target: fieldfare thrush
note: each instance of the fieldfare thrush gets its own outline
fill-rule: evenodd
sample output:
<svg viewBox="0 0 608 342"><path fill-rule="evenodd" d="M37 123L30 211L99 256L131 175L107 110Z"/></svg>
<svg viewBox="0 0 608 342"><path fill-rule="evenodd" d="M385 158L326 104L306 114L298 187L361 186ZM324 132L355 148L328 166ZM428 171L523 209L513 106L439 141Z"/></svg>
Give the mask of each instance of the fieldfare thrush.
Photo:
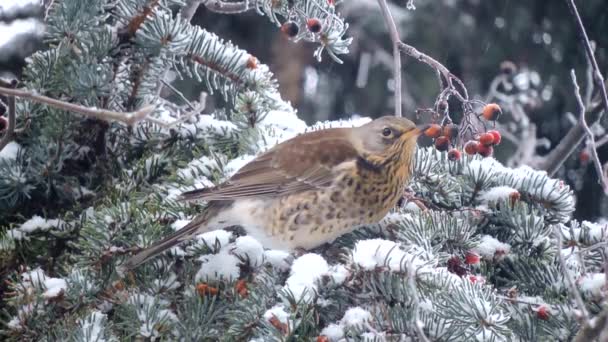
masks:
<svg viewBox="0 0 608 342"><path fill-rule="evenodd" d="M246 232L267 248L287 250L310 249L332 241L362 225L378 222L395 206L411 176L417 138L425 129L404 118L385 116L355 128L333 128L304 133L277 145L260 155L240 169L226 182L216 187L193 190L182 194L182 199L189 201L196 200L209 201L205 211L184 227L128 259L122 267L130 270L168 249L201 233L231 226L242 226Z"/></svg>

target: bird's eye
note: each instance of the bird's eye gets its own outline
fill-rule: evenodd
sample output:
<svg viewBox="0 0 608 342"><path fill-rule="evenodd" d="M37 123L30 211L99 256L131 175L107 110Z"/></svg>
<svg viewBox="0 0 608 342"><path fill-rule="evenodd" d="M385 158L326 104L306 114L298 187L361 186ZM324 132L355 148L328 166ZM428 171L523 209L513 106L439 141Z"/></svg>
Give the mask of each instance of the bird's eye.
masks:
<svg viewBox="0 0 608 342"><path fill-rule="evenodd" d="M388 137L392 135L392 130L389 128L387 127L383 129L382 134L384 137Z"/></svg>

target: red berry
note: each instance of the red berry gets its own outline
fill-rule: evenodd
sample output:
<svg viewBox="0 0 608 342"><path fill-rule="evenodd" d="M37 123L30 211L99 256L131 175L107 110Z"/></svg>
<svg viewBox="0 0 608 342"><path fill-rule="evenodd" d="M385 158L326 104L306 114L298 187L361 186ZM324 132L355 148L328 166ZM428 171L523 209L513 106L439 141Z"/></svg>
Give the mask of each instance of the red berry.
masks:
<svg viewBox="0 0 608 342"><path fill-rule="evenodd" d="M8 120L4 116L0 116L0 132L4 131L8 126Z"/></svg>
<svg viewBox="0 0 608 342"><path fill-rule="evenodd" d="M588 151L584 150L580 152L579 157L580 161L584 163L587 163L590 159L590 155Z"/></svg>
<svg viewBox="0 0 608 342"><path fill-rule="evenodd" d="M258 65L258 61L257 58L251 55L249 55L246 63L246 67L249 69L256 69Z"/></svg>
<svg viewBox="0 0 608 342"><path fill-rule="evenodd" d="M493 153L493 148L494 147L481 144L479 144L478 150L478 154L482 156L483 157L488 157L492 155Z"/></svg>
<svg viewBox="0 0 608 342"><path fill-rule="evenodd" d="M328 337L324 335L321 335L316 338L316 342L328 342L330 341Z"/></svg>
<svg viewBox="0 0 608 342"><path fill-rule="evenodd" d="M436 124L431 124L424 132L424 134L428 137L435 139L439 137L440 136L442 131L442 127L440 125Z"/></svg>
<svg viewBox="0 0 608 342"><path fill-rule="evenodd" d="M548 320L550 317L550 313L548 307L544 305L542 305L535 309L537 317L542 320Z"/></svg>
<svg viewBox="0 0 608 342"><path fill-rule="evenodd" d="M280 29L284 34L291 38L296 36L297 35L299 31L299 27L296 23L292 21L288 21L283 24Z"/></svg>
<svg viewBox="0 0 608 342"><path fill-rule="evenodd" d="M483 276L470 275L469 277L469 281L471 281L471 283L477 283L484 284L485 282L485 280Z"/></svg>
<svg viewBox="0 0 608 342"><path fill-rule="evenodd" d="M322 27L322 25L319 19L315 18L309 18L311 19L307 19L307 27L309 31L313 33L317 33L321 31Z"/></svg>
<svg viewBox="0 0 608 342"><path fill-rule="evenodd" d="M464 149L464 150L467 154L472 155L476 154L478 152L480 144L476 141L469 141L465 144Z"/></svg>
<svg viewBox="0 0 608 342"><path fill-rule="evenodd" d="M521 196L521 195L518 191L514 191L509 194L509 197L511 205L515 205L516 202L520 200Z"/></svg>
<svg viewBox="0 0 608 342"><path fill-rule="evenodd" d="M468 251L465 256L465 263L470 265L477 264L480 262L480 255L474 252L470 251Z"/></svg>
<svg viewBox="0 0 608 342"><path fill-rule="evenodd" d="M494 135L488 132L480 135L479 140L479 141L482 145L489 146L493 145L494 143Z"/></svg>
<svg viewBox="0 0 608 342"><path fill-rule="evenodd" d="M502 111L499 105L495 103L490 103L483 107L482 114L485 119L489 121L493 121L497 120L500 115L502 114Z"/></svg>
<svg viewBox="0 0 608 342"><path fill-rule="evenodd" d="M496 145L500 144L501 140L501 135L499 131L495 130L491 130L487 132L493 136L494 140L493 144Z"/></svg>
<svg viewBox="0 0 608 342"><path fill-rule="evenodd" d="M449 124L443 127L443 135L447 136L448 138L453 139L457 137L458 135L459 128L458 125L453 124Z"/></svg>
<svg viewBox="0 0 608 342"><path fill-rule="evenodd" d="M451 161L456 161L460 159L461 157L461 153L458 149L452 148L448 153L448 159Z"/></svg>
<svg viewBox="0 0 608 342"><path fill-rule="evenodd" d="M435 148L439 151L446 151L449 149L450 143L449 139L448 138L444 136L441 136L436 139L435 140Z"/></svg>

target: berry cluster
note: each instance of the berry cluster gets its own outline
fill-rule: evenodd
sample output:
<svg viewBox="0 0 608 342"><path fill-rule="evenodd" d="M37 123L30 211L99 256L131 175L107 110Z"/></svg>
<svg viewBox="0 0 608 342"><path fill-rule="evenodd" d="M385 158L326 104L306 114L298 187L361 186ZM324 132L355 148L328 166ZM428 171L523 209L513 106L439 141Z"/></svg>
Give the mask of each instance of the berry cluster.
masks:
<svg viewBox="0 0 608 342"><path fill-rule="evenodd" d="M437 124L433 124L425 131L425 135L429 137L434 139L435 148L440 151L448 151L448 158L454 161L460 159L460 151L454 148L449 149L452 144L451 142L457 138L459 129L458 125L450 124L443 126Z"/></svg>
<svg viewBox="0 0 608 342"><path fill-rule="evenodd" d="M280 29L284 34L290 38L293 38L299 34L300 28L296 22L290 20L282 24ZM311 18L306 20L306 26L309 32L315 34L321 32L322 28L322 24L320 20L316 18Z"/></svg>
<svg viewBox="0 0 608 342"><path fill-rule="evenodd" d="M452 161L460 160L461 155L461 151L456 148L450 148L453 141L457 139L459 130L458 125L450 124L443 126L436 124L432 124L425 132L426 136L434 139L435 148L439 151L448 151L448 159ZM463 148L466 153L470 155L478 154L484 157L492 156L493 152L493 146L498 145L502 138L500 133L496 130L490 130L479 135L476 140L467 141ZM480 116L489 121L495 121L502 113L501 108L495 103L485 105Z"/></svg>

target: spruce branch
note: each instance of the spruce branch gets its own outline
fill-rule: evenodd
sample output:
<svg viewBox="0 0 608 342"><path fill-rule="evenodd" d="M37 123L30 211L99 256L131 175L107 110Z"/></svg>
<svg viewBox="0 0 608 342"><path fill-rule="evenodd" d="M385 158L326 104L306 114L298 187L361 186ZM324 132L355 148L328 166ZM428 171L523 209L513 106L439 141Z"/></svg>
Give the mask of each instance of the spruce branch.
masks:
<svg viewBox="0 0 608 342"><path fill-rule="evenodd" d="M572 81L574 88L575 97L577 101L579 108L579 122L585 131L589 144L593 161L598 177L598 181L602 186L604 193L608 193L608 185L605 177L603 173L602 167L597 153L597 149L593 132L592 132L585 119L585 115L586 109L580 94L580 88L577 82L575 70L571 69L571 75Z"/></svg>
<svg viewBox="0 0 608 342"><path fill-rule="evenodd" d="M97 118L103 120L113 122L111 121L121 122L130 126L142 120L149 120L148 115L154 111L155 106L151 105L145 106L134 112L119 112L103 109L91 108L55 99L26 90L22 89L13 89L4 87L0 87L0 93L12 97L18 97L31 100L40 103L45 104L57 109L74 112L89 117Z"/></svg>
<svg viewBox="0 0 608 342"><path fill-rule="evenodd" d="M576 285L571 273L569 271L564 257L561 252L562 246L562 234L557 225L553 228L556 239L556 242L558 250L557 253L560 265L565 276L570 295L572 296L575 301L577 306L581 313L582 319L584 320L585 324L589 324L589 315L583 300L580 293L576 287Z"/></svg>

